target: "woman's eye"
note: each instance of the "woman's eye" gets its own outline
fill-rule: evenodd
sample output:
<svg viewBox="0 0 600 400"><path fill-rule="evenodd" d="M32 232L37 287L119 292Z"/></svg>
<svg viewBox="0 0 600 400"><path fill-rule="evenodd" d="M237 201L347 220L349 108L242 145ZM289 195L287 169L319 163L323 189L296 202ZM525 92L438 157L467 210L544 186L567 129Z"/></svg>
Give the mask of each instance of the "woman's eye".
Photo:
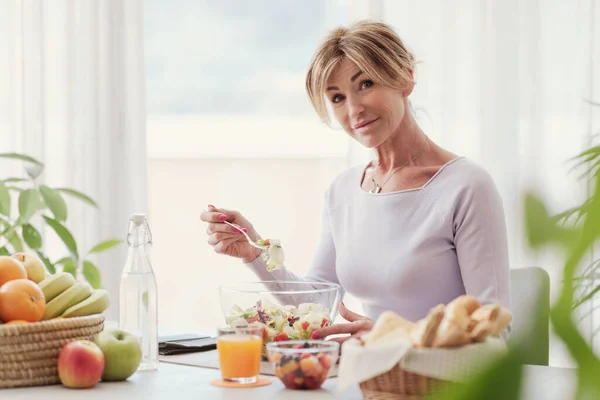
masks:
<svg viewBox="0 0 600 400"><path fill-rule="evenodd" d="M361 89L366 89L372 87L374 83L370 80L365 80L361 82Z"/></svg>
<svg viewBox="0 0 600 400"><path fill-rule="evenodd" d="M344 97L341 95L339 94L337 94L333 96L331 101L333 102L331 103L338 103L342 101Z"/></svg>

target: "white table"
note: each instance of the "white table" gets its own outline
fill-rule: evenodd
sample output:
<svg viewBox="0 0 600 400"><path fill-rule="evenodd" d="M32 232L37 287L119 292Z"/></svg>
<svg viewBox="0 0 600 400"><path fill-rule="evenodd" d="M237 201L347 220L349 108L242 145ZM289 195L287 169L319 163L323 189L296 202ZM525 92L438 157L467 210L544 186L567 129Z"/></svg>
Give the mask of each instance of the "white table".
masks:
<svg viewBox="0 0 600 400"><path fill-rule="evenodd" d="M157 371L136 373L127 382L109 383L100 382L94 389L82 390L67 389L59 385L12 389L0 389L0 399L5 400L35 400L44 399L59 400L102 399L117 400L122 399L131 400L139 398L146 400L213 399L238 400L291 399L307 399L311 398L316 400L335 399L362 400L358 386L343 393L336 393L336 378L329 379L320 391L294 391L286 389L276 377L267 376L274 381L270 386L247 389L224 389L210 385L210 381L220 377L219 370L161 362ZM559 368L534 366L526 366L521 400L572 400L576 385L576 370Z"/></svg>
<svg viewBox="0 0 600 400"><path fill-rule="evenodd" d="M70 389L57 385L11 389L0 389L0 400L38 400L42 399L55 400L106 400L134 400L140 398L146 400L214 399L235 400L313 399L318 400L334 399L355 400L363 400L358 386L342 393L336 391L336 378L328 379L319 391L299 391L287 390L275 376L264 376L273 381L272 385L248 389L226 389L213 386L209 382L220 377L220 371L215 369L161 362L157 371L135 373L127 382L100 382L92 389L81 390ZM572 369L536 366L526 366L524 370L525 374L520 400L568 400L574 398L577 380L576 371ZM181 330L167 329L160 329L160 334L170 334L181 333ZM113 321L107 321L105 328L117 327Z"/></svg>

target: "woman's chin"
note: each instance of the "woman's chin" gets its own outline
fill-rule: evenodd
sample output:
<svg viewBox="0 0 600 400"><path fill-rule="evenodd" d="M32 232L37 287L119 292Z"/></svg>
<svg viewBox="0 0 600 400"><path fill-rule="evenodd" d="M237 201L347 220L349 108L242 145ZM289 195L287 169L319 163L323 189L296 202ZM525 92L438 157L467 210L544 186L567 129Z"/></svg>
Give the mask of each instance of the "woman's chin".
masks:
<svg viewBox="0 0 600 400"><path fill-rule="evenodd" d="M377 147L381 145L385 140L382 140L380 136L376 135L369 134L367 135L363 135L356 137L355 136L355 140L361 144L363 146L369 149L372 149Z"/></svg>

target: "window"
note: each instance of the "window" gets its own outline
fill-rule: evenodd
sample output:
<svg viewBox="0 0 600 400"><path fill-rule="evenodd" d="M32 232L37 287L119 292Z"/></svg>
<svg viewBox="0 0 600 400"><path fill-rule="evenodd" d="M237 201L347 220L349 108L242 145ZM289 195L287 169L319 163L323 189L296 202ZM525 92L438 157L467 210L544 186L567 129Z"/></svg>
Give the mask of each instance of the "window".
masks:
<svg viewBox="0 0 600 400"><path fill-rule="evenodd" d="M151 0L145 6L145 45L148 121L149 183L150 221L154 236L152 259L157 276L160 296L159 323L163 326L210 331L223 322L218 296L218 284L257 279L237 260L215 254L206 242L205 226L198 217L207 204L240 210L263 236L281 238L289 267L301 276L308 270L319 235L323 193L333 178L347 166L349 140L344 132L331 130L319 121L304 90L304 77L314 51L331 27L348 23L350 2L316 0L291 6L289 2L269 1L188 2Z"/></svg>

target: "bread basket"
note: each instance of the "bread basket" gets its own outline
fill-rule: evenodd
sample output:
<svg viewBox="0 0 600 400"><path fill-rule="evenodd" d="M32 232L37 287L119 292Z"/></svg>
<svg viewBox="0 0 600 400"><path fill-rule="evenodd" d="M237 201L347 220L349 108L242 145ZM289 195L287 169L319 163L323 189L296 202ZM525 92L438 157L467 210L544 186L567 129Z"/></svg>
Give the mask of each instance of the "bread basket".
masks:
<svg viewBox="0 0 600 400"><path fill-rule="evenodd" d="M456 386L468 381L479 373L492 361L506 353L506 345L502 339L494 338L489 338L485 342L463 346L455 349L417 348L411 348L402 357L400 361L396 363L389 369L377 366L381 372L359 381L359 385L365 400L378 399L392 399L421 400L446 390L448 386Z"/></svg>
<svg viewBox="0 0 600 400"><path fill-rule="evenodd" d="M441 304L431 308L427 316L416 322L410 322L390 310L382 313L374 324L373 329L359 339L349 339L344 343L338 376L338 387L342 390L357 382L365 399L390 399L421 400L444 391L449 387L463 384L478 374L492 361L506 354L507 346L501 335L512 319L511 313L498 304L481 305L477 299L463 294L446 305Z"/></svg>
<svg viewBox="0 0 600 400"><path fill-rule="evenodd" d="M0 388L25 387L47 385L60 383L57 368L58 355L63 346L67 343L76 340L92 340L104 328L104 315L96 315L68 318L60 318L33 323L9 325L0 325Z"/></svg>
<svg viewBox="0 0 600 400"><path fill-rule="evenodd" d="M404 370L399 363L390 370L385 373L360 383L360 388L365 400L395 399L410 400L422 400L425 396L437 394L447 381L440 380Z"/></svg>

